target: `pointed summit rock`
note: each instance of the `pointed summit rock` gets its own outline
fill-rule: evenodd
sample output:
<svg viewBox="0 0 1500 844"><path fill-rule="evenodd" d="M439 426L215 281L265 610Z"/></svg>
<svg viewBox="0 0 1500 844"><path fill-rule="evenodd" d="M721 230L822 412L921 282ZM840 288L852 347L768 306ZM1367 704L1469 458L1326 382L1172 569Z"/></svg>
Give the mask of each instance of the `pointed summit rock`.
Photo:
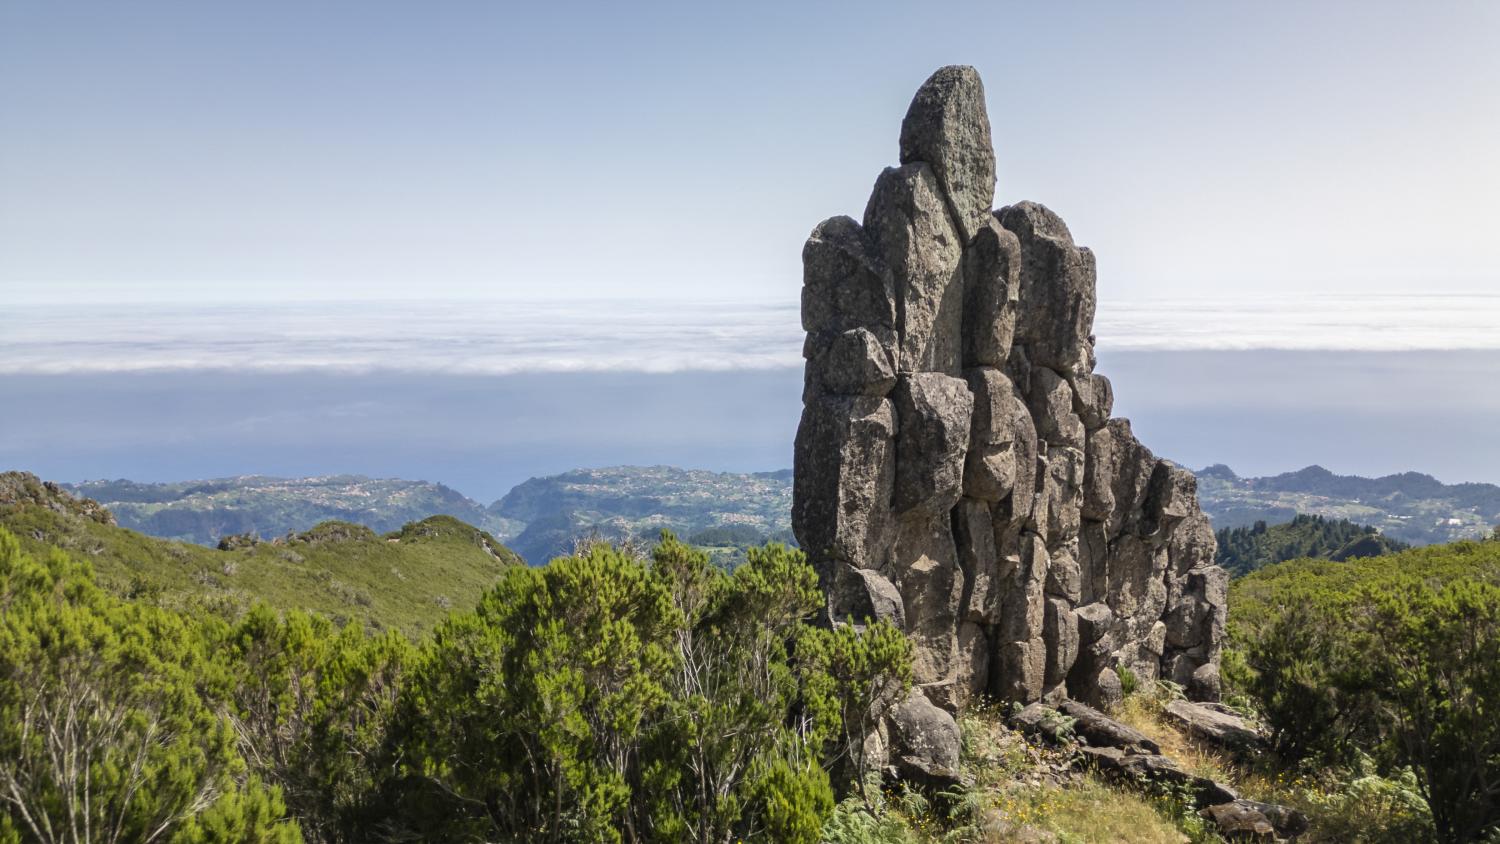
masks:
<svg viewBox="0 0 1500 844"><path fill-rule="evenodd" d="M938 69L918 90L903 121L900 138L900 159L902 164L925 162L932 168L947 197L965 245L986 226L995 193L995 159L982 82L975 68L955 65Z"/></svg>

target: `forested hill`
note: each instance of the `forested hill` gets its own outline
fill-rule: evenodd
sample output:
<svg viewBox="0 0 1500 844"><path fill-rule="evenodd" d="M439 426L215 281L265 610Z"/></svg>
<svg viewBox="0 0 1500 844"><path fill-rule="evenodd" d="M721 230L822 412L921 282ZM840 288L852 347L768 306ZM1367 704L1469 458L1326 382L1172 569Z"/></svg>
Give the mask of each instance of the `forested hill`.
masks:
<svg viewBox="0 0 1500 844"><path fill-rule="evenodd" d="M1297 558L1319 558L1341 561L1356 557L1371 557L1406 549L1409 545L1382 535L1373 527L1359 525L1344 519L1335 520L1313 515L1298 515L1290 522L1271 526L1262 520L1249 527L1222 528L1217 531L1218 551L1217 562L1233 575L1242 575L1269 565Z"/></svg>
<svg viewBox="0 0 1500 844"><path fill-rule="evenodd" d="M264 542L243 535L225 538L220 549L156 538L116 525L110 513L93 501L73 497L59 487L21 472L0 473L0 525L15 534L24 549L43 559L54 546L90 564L101 586L118 595L151 596L173 606L203 602L244 608L259 599L278 609L303 609L319 612L337 621L354 621L375 629L427 630L452 607L470 607L507 567L521 564L521 559L492 535L448 516L432 516L381 535L363 525L329 520L302 532Z"/></svg>

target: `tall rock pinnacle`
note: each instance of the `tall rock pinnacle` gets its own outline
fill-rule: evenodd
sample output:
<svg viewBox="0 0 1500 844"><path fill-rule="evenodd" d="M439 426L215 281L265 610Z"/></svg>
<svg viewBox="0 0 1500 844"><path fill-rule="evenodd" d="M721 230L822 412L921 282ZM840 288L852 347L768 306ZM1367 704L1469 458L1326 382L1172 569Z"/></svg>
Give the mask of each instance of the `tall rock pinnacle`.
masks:
<svg viewBox="0 0 1500 844"><path fill-rule="evenodd" d="M1125 419L1111 418L1112 386L1094 370L1095 261L1058 216L1042 205L1023 201L994 211L995 162L982 82L972 67L944 67L920 87L900 128L900 165L880 173L860 224L844 216L820 223L804 248L803 328L807 331L804 409L796 440L793 527L819 573L833 624L887 618L908 632L916 646L915 680L924 702L899 707L930 720L982 694L1021 702L1066 697L1106 705L1121 695L1118 669L1182 684L1194 698L1216 699L1228 577L1215 564L1214 535L1197 502L1195 477L1141 445Z"/></svg>

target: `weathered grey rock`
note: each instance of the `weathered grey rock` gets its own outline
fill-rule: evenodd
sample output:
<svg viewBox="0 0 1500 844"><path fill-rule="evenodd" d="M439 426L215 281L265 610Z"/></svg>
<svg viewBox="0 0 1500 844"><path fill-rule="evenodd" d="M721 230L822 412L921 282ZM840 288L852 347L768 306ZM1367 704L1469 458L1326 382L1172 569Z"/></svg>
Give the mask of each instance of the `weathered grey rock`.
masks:
<svg viewBox="0 0 1500 844"><path fill-rule="evenodd" d="M900 159L902 163L927 162L937 174L966 242L973 239L985 222L993 202L995 186L995 159L982 81L973 67L949 66L938 70L919 88L902 123L900 141Z"/></svg>
<svg viewBox="0 0 1500 844"><path fill-rule="evenodd" d="M1042 477L1042 493L1045 518L1039 522L1044 525L1049 546L1055 546L1073 539L1078 536L1081 527L1082 489L1085 473L1085 454L1078 449L1066 447L1049 448L1045 459L1045 472Z"/></svg>
<svg viewBox="0 0 1500 844"><path fill-rule="evenodd" d="M1039 637L1029 641L1001 642L995 646L995 657L990 674L990 693L1002 700L1019 702L1036 701L1043 695L1047 655L1044 642Z"/></svg>
<svg viewBox="0 0 1500 844"><path fill-rule="evenodd" d="M1080 645L1085 648L1104 639L1109 632L1113 621L1113 613L1107 604L1103 602L1097 602L1080 607L1076 611L1079 622Z"/></svg>
<svg viewBox="0 0 1500 844"><path fill-rule="evenodd" d="M1076 370L1067 374L1067 381L1074 394L1074 410L1089 432L1101 428L1107 423L1113 408L1113 391L1111 383L1104 375Z"/></svg>
<svg viewBox="0 0 1500 844"><path fill-rule="evenodd" d="M1207 516L1195 507L1191 513L1171 530L1166 543L1171 563L1171 571L1176 575L1184 575L1191 570L1204 567L1216 554L1217 546L1212 525Z"/></svg>
<svg viewBox="0 0 1500 844"><path fill-rule="evenodd" d="M865 328L853 328L833 336L818 362L822 371L822 386L831 394L883 396L890 392L896 380L893 362L894 344L882 341L874 332Z"/></svg>
<svg viewBox="0 0 1500 844"><path fill-rule="evenodd" d="M846 563L836 561L832 584L827 590L829 616L833 621L863 624L869 621L887 621L903 630L906 624L904 605L900 592L888 579L873 570L857 568Z"/></svg>
<svg viewBox="0 0 1500 844"><path fill-rule="evenodd" d="M896 301L890 276L881 271L874 248L860 225L846 215L823 221L814 230L803 248L804 284L802 292L802 328L811 334L825 333L831 334L858 327L896 329Z"/></svg>
<svg viewBox="0 0 1500 844"><path fill-rule="evenodd" d="M1208 806L1199 812L1200 816L1213 822L1220 834L1232 841L1259 841L1272 842L1278 839L1275 827L1265 815L1251 805L1250 801L1236 800L1231 802Z"/></svg>
<svg viewBox="0 0 1500 844"><path fill-rule="evenodd" d="M936 178L927 164L917 163L883 171L865 210L865 224L886 270L892 275L900 342L898 366L901 372L934 372L957 375L962 365L962 315L964 288L960 267L962 248L961 236L953 227Z"/></svg>
<svg viewBox="0 0 1500 844"><path fill-rule="evenodd" d="M958 725L949 713L932 704L920 690L913 689L906 699L895 708L890 717L891 761L898 777L940 790L960 783L959 769L961 742Z"/></svg>
<svg viewBox="0 0 1500 844"><path fill-rule="evenodd" d="M1087 432L1085 454L1086 458L1081 511L1082 518L1102 522L1109 521L1115 510L1114 487L1116 473L1121 469L1115 447L1114 433L1108 426Z"/></svg>
<svg viewBox="0 0 1500 844"><path fill-rule="evenodd" d="M1104 599L1108 589L1108 571L1109 545L1104 523L1084 517L1081 521L1078 558L1082 588L1081 603L1093 603Z"/></svg>
<svg viewBox="0 0 1500 844"><path fill-rule="evenodd" d="M1003 584L1002 606L997 632L1000 641L1020 642L1041 638L1044 613L1044 591L1050 559L1040 536L1028 533L1021 536L1018 563L1009 582Z"/></svg>
<svg viewBox="0 0 1500 844"><path fill-rule="evenodd" d="M1174 700L1167 705L1164 711L1166 718L1197 738L1236 752L1252 751L1264 748L1267 744L1267 736L1254 728L1239 716L1184 700Z"/></svg>
<svg viewBox="0 0 1500 844"><path fill-rule="evenodd" d="M1095 260L1055 214L1036 203L1020 202L992 213L994 166L982 88L971 68L943 68L918 91L902 129L900 165L877 178L861 224L837 217L820 224L804 247L805 406L797 441L793 526L828 592L827 619L837 622L884 618L900 624L915 643L917 687L927 703L954 711L980 690L1024 704L1065 694L1103 706L1121 699L1121 668L1142 679L1171 678L1197 699L1218 697L1226 579L1213 564L1216 547L1191 474L1157 457L1136 439L1127 420L1113 418L1113 387L1094 367Z"/></svg>
<svg viewBox="0 0 1500 844"><path fill-rule="evenodd" d="M1007 724L1013 729L1026 735L1039 737L1050 743L1060 743L1067 739L1071 730L1070 719L1059 712L1055 708L1039 702L1033 702L1016 711L1007 718Z"/></svg>
<svg viewBox="0 0 1500 844"><path fill-rule="evenodd" d="M998 503L1018 492L1027 498L1035 488L1035 469L1037 446L1035 427L1023 396L1013 383L1001 370L990 367L978 367L966 371L968 385L973 395L973 412L964 478L965 496Z"/></svg>
<svg viewBox="0 0 1500 844"><path fill-rule="evenodd" d="M1068 678L1069 691L1072 696L1093 707L1106 710L1119 703L1123 696L1123 689L1115 669L1113 652L1116 648L1116 638L1113 633L1114 621L1113 613L1105 602L1096 602L1078 608L1075 612L1079 626L1079 653Z"/></svg>
<svg viewBox="0 0 1500 844"><path fill-rule="evenodd" d="M1074 732L1092 746L1116 748L1133 753L1160 754L1160 747L1157 743L1138 731L1110 718L1097 710L1076 701L1066 701L1058 706L1059 711L1074 719Z"/></svg>
<svg viewBox="0 0 1500 844"><path fill-rule="evenodd" d="M971 621L963 621L959 627L958 646L959 655L958 668L958 681L954 686L953 711L961 710L968 702L987 692L989 684L989 670L992 659L992 647L985 627Z"/></svg>
<svg viewBox="0 0 1500 844"><path fill-rule="evenodd" d="M1081 659L1075 664L1075 673L1081 679L1069 691L1086 703L1097 708L1112 709L1120 704L1124 698L1124 689L1116 669L1107 666L1100 668L1097 660L1091 659L1087 660ZM1082 663L1091 667L1082 673L1078 670Z"/></svg>
<svg viewBox="0 0 1500 844"><path fill-rule="evenodd" d="M1221 697L1222 689L1219 664L1215 662L1206 662L1198 666L1194 671L1185 687L1186 692L1193 700L1208 701L1218 701Z"/></svg>
<svg viewBox="0 0 1500 844"><path fill-rule="evenodd" d="M1047 650L1044 685L1046 689L1054 689L1064 684L1079 652L1078 620L1069 601L1063 598L1049 597L1046 601L1046 610L1044 620L1044 640Z"/></svg>
<svg viewBox="0 0 1500 844"><path fill-rule="evenodd" d="M1157 463L1155 456L1135 438L1128 420L1115 418L1108 421L1103 431L1108 431L1110 448L1107 453L1101 451L1098 456L1100 463L1095 470L1109 482L1112 506L1105 520L1107 533L1112 539L1126 531L1141 533L1148 486Z"/></svg>
<svg viewBox="0 0 1500 844"><path fill-rule="evenodd" d="M913 643L913 679L918 685L951 684L960 678L957 642L964 581L948 519L907 518L900 521L891 557L892 576L897 579L906 615L906 630Z"/></svg>
<svg viewBox="0 0 1500 844"><path fill-rule="evenodd" d="M1169 606L1164 620L1167 625L1166 643L1172 647L1182 649L1208 647L1222 636L1224 621L1223 611L1227 601L1228 573L1218 566L1203 566L1190 570L1181 580L1181 585L1175 603Z"/></svg>
<svg viewBox="0 0 1500 844"><path fill-rule="evenodd" d="M1163 785L1187 791L1194 799L1195 807L1200 808L1230 803L1238 799L1237 793L1231 788L1207 778L1189 774L1168 757L1152 753L1130 753L1111 746L1080 748L1080 757L1085 765L1093 766L1100 772L1132 784L1148 784Z"/></svg>
<svg viewBox="0 0 1500 844"><path fill-rule="evenodd" d="M966 593L963 603L963 618L968 621L994 625L999 620L1005 586L1001 579L1000 559L997 553L994 538L993 520L987 502L965 497L953 511L953 529L959 560L965 576Z"/></svg>
<svg viewBox="0 0 1500 844"><path fill-rule="evenodd" d="M879 565L894 533L890 507L895 478L895 410L890 400L870 397L822 397L805 406L795 441L792 522L796 537L827 585L833 569L825 563L837 560L865 569Z"/></svg>
<svg viewBox="0 0 1500 844"><path fill-rule="evenodd" d="M1142 528L1143 534L1148 536L1161 535L1197 510L1196 489L1196 478L1193 473L1169 461L1159 460L1153 468L1148 480L1145 507L1146 520Z"/></svg>
<svg viewBox="0 0 1500 844"><path fill-rule="evenodd" d="M1020 245L1015 235L1004 229L986 212L984 224L963 254L962 266L965 294L963 315L964 363L967 367L983 366L1004 367L1009 359L1014 333L1017 307L1019 298Z"/></svg>
<svg viewBox="0 0 1500 844"><path fill-rule="evenodd" d="M1045 366L1032 366L1029 393L1030 408L1036 423L1038 437L1053 445L1082 449L1085 444L1085 427L1074 410L1074 396L1071 388L1066 380Z"/></svg>
<svg viewBox="0 0 1500 844"><path fill-rule="evenodd" d="M1050 595L1064 598L1071 604L1077 604L1082 598L1082 573L1072 546L1066 544L1052 550L1049 554L1050 560L1045 591Z"/></svg>
<svg viewBox="0 0 1500 844"><path fill-rule="evenodd" d="M1163 578L1166 570L1167 555L1164 549L1151 546L1148 542L1132 535L1125 535L1111 543L1110 549L1107 600L1118 621L1126 626L1126 638L1139 640L1158 622L1165 607L1167 595Z"/></svg>
<svg viewBox="0 0 1500 844"><path fill-rule="evenodd" d="M1274 827L1278 836L1290 839L1295 838L1307 832L1310 827L1309 820L1305 814L1295 808L1240 798L1233 803L1261 813Z"/></svg>
<svg viewBox="0 0 1500 844"><path fill-rule="evenodd" d="M905 374L899 379L892 396L900 422L896 442L896 470L893 506L898 514L915 513L935 517L948 512L957 502L963 490L963 473L969 437L973 398L963 380L933 372Z"/></svg>
<svg viewBox="0 0 1500 844"><path fill-rule="evenodd" d="M1018 237L1021 246L1020 307L1016 330L1016 342L1026 344L1031 364L1065 372L1080 366L1088 368L1092 345L1090 340L1096 303L1094 259L1090 251L1075 246L1066 225L1052 211L1037 203L1023 202L996 211L1000 224Z"/></svg>

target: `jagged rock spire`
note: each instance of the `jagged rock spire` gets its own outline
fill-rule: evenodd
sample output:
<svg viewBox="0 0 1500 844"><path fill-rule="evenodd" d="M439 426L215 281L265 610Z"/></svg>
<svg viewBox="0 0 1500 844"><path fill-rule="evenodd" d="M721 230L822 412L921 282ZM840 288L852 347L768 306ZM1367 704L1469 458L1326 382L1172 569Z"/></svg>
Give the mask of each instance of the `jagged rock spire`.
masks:
<svg viewBox="0 0 1500 844"><path fill-rule="evenodd" d="M1193 474L1155 456L1135 439L1127 420L1111 418L1112 388L1094 369L1095 259L1054 212L1026 201L992 211L996 167L982 83L973 67L944 67L919 88L900 130L900 165L879 174L861 223L842 216L818 225L804 249L803 325L807 335L804 409L796 440L793 522L797 537L819 571L832 623L888 617L915 641L918 693L950 713L979 693L1022 702L1066 696L1104 704L1119 695L1118 667L1184 684L1194 697L1216 698L1227 578L1214 564L1214 536L1198 505Z"/></svg>

